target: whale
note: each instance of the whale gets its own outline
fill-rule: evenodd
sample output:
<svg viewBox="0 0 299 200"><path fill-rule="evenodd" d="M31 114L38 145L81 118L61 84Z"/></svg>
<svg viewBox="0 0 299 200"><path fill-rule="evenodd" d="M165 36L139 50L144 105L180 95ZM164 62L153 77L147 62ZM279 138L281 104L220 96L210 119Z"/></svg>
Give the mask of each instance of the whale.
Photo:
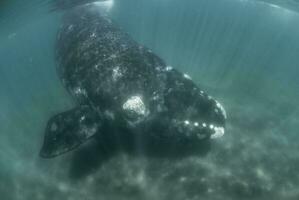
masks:
<svg viewBox="0 0 299 200"><path fill-rule="evenodd" d="M96 6L90 5L80 6L67 10L62 19L62 24L57 34L57 39L55 47L55 56L57 63L56 70L62 84L70 95L76 102L76 106L72 109L52 116L47 123L43 142L39 155L44 158L52 158L63 154L79 147L90 139L98 140L110 147L116 147L123 150L136 150L142 153L154 148L162 152L172 150L181 151L185 148L192 149L206 141L224 136L225 129L226 113L222 105L198 86L191 77L170 66L150 49L134 40L130 35L108 17L99 11Z"/></svg>

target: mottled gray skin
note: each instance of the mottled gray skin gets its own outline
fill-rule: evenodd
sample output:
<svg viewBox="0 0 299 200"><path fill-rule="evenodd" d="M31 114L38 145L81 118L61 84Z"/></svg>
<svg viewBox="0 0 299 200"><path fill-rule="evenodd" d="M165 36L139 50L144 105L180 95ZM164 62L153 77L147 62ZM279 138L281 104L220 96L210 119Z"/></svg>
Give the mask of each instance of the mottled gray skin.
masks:
<svg viewBox="0 0 299 200"><path fill-rule="evenodd" d="M225 121L225 113L221 106L198 87L189 77L166 65L164 61L147 48L137 43L127 34L114 24L106 17L101 15L95 6L85 6L68 11L64 17L63 25L59 31L57 42L56 52L58 63L57 72L67 90L76 100L78 106L72 110L55 116L50 119L47 126L44 143L40 156L45 157L53 157L74 149L93 136L111 146L120 146L124 149L132 149L136 148L140 151L147 151L147 149L155 147L163 149L184 148L191 145L196 145L196 141L208 140L216 131L215 127L222 127L224 131Z"/></svg>

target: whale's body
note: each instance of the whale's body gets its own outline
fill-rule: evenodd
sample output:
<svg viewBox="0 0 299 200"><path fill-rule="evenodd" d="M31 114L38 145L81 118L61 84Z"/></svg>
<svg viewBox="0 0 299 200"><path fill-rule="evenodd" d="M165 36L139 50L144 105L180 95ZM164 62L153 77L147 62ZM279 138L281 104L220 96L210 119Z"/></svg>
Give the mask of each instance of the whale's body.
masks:
<svg viewBox="0 0 299 200"><path fill-rule="evenodd" d="M201 141L220 136L224 134L225 120L225 112L222 106L204 92L186 75L169 66L149 49L135 42L132 38L99 12L94 6L82 6L68 11L64 18L64 22L58 34L56 50L56 55L58 63L57 72L64 86L77 102L77 107L72 110L56 115L49 120L46 130L44 144L41 151L41 157L52 157L62 154L75 148L90 138L94 137L115 146L123 146L124 148L137 147L145 150L150 147L163 147L162 149L184 148L196 145L196 141Z"/></svg>

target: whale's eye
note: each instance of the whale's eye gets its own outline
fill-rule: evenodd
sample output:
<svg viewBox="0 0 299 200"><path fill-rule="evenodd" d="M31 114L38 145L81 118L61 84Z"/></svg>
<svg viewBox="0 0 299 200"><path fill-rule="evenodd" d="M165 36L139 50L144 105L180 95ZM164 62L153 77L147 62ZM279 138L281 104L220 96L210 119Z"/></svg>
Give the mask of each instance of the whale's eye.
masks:
<svg viewBox="0 0 299 200"><path fill-rule="evenodd" d="M140 96L130 96L132 97L128 98L122 106L123 110L124 110L127 117L131 120L135 122L140 120L146 116L147 116L148 112L148 111L145 105Z"/></svg>

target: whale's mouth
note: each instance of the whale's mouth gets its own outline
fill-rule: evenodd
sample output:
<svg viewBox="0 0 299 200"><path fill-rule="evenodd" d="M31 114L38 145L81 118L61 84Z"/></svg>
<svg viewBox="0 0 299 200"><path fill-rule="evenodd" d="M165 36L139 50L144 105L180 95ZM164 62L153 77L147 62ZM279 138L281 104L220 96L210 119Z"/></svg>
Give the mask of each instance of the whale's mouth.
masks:
<svg viewBox="0 0 299 200"><path fill-rule="evenodd" d="M184 135L187 138L191 138L199 140L210 138L211 139L215 139L219 138L223 136L225 132L225 129L224 124L221 124L209 122L185 120L181 120L175 119L176 120L172 120L172 123L175 128L179 133Z"/></svg>

